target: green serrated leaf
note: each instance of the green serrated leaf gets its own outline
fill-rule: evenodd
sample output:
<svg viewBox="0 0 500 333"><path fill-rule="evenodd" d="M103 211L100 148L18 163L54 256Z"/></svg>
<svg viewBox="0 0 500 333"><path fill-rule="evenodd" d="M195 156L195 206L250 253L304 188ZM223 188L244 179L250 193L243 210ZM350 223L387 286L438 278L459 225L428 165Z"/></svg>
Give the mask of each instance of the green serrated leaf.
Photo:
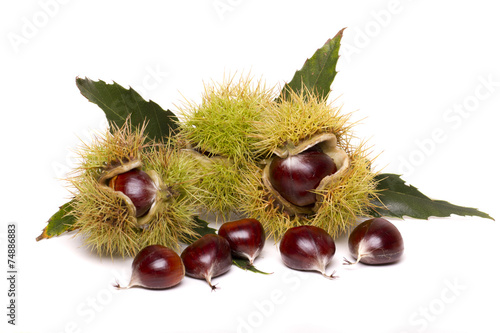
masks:
<svg viewBox="0 0 500 333"><path fill-rule="evenodd" d="M89 101L98 105L104 111L110 125L115 124L121 128L129 116L132 128L139 128L146 122L147 124L145 132L148 138L153 141L160 142L163 138L171 136L177 131L178 125L178 120L174 113L169 110L163 110L159 105L152 101L146 101L135 91L132 88L126 89L116 83L108 84L103 81L93 81L87 78L76 78L77 86L84 97L86 97Z"/></svg>
<svg viewBox="0 0 500 333"><path fill-rule="evenodd" d="M209 227L209 223L203 220L196 216L194 218L194 222L195 222L197 226L192 230L200 236L198 237L188 236L187 244L191 244L192 243L201 237L208 234L217 234L217 230L213 228Z"/></svg>
<svg viewBox="0 0 500 333"><path fill-rule="evenodd" d="M318 98L327 98L330 91L331 85L337 73L336 66L339 56L340 43L344 28L338 32L334 38L328 40L321 48L317 50L311 58L307 59L302 68L296 72L291 81L284 86L279 99L285 100L289 98L290 92L301 93L303 89L317 94Z"/></svg>
<svg viewBox="0 0 500 333"><path fill-rule="evenodd" d="M238 258L233 258L233 265L234 265L241 269L250 271L256 273L258 273L266 275L273 274L271 273L264 272L259 270L246 259Z"/></svg>
<svg viewBox="0 0 500 333"><path fill-rule="evenodd" d="M494 220L491 216L474 208L458 206L442 200L433 200L423 194L415 187L411 185L407 185L404 180L401 179L400 175L392 174L380 174L375 177L378 182L377 189L381 191L379 195L380 202L374 204L378 206L374 210L375 215L382 216L386 216L402 218L407 216L419 219L427 219L430 217L447 217L453 214L463 216L477 216Z"/></svg>
<svg viewBox="0 0 500 333"><path fill-rule="evenodd" d="M41 235L37 237L37 241L54 237L59 235L65 232L74 230L73 225L75 222L75 217L70 214L73 208L72 203L74 201L71 201L61 206L59 210L48 220L48 224L44 229Z"/></svg>

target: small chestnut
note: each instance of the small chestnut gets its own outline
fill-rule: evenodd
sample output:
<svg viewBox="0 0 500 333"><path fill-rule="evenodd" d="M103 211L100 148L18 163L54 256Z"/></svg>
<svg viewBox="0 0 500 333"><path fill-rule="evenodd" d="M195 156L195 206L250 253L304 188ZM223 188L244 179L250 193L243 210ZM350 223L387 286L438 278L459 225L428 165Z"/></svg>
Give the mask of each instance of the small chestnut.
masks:
<svg viewBox="0 0 500 333"><path fill-rule="evenodd" d="M181 258L183 262L188 276L199 279L205 279L211 288L215 290L216 286L211 284L211 278L224 274L230 269L232 264L231 251L228 241L224 238L218 235L212 234L207 234L185 248L181 255Z"/></svg>
<svg viewBox="0 0 500 333"><path fill-rule="evenodd" d="M254 260L261 252L264 247L266 238L264 229L261 223L255 219L248 218L224 223L218 231L218 234L227 240L231 249L232 255L236 257L248 259L251 265L253 265Z"/></svg>
<svg viewBox="0 0 500 333"><path fill-rule="evenodd" d="M319 271L324 276L331 279L335 278L335 270L330 276L325 273L326 268L335 254L336 248L333 238L323 229L315 226L298 226L287 230L283 236L279 247L282 259L286 266L296 270Z"/></svg>
<svg viewBox="0 0 500 333"><path fill-rule="evenodd" d="M163 289L172 287L178 284L183 278L185 274L184 266L181 259L177 253L167 247L160 245L150 245L141 250L136 256L132 263L132 276L128 287L121 287L118 283L114 286L119 289L127 289L136 286L152 289Z"/></svg>
<svg viewBox="0 0 500 333"><path fill-rule="evenodd" d="M296 155L291 155L286 158L274 157L269 168L271 185L284 199L297 206L306 206L315 204L316 200L316 195L312 190L316 189L323 178L336 172L337 168L331 157L321 151L314 149L310 149Z"/></svg>
<svg viewBox="0 0 500 333"><path fill-rule="evenodd" d="M374 218L365 221L358 225L351 233L348 240L349 250L352 257L356 258L355 263L351 262L344 258L344 265L350 265L360 262L372 265L394 263L400 259L404 250L404 245L402 237L398 229L390 222L383 218Z"/></svg>
<svg viewBox="0 0 500 333"><path fill-rule="evenodd" d="M136 209L136 217L144 216L149 210L155 201L157 190L153 180L146 172L138 169L133 169L114 177L109 181L109 185L113 190L121 192L130 198Z"/></svg>

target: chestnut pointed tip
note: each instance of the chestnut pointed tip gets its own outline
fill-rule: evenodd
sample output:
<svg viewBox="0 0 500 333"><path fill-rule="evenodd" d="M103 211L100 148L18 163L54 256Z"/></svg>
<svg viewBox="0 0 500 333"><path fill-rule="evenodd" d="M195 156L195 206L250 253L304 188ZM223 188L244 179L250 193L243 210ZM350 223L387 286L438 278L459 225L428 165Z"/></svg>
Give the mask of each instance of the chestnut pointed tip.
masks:
<svg viewBox="0 0 500 333"><path fill-rule="evenodd" d="M113 287L117 289L118 290L130 289L131 286L130 285L126 286L121 286L118 281L115 281L115 284L114 282Z"/></svg>
<svg viewBox="0 0 500 333"><path fill-rule="evenodd" d="M208 278L206 280L211 289L212 292L216 290L216 289L220 289L216 286L219 284L212 284L211 280L212 279Z"/></svg>
<svg viewBox="0 0 500 333"><path fill-rule="evenodd" d="M343 265L352 265L355 263L350 261L347 259L347 258L343 257Z"/></svg>
<svg viewBox="0 0 500 333"><path fill-rule="evenodd" d="M207 274L205 277L205 280L210 287L212 292L216 290L217 289L218 289L217 285L219 284L212 284L211 277L212 279L212 275L211 274Z"/></svg>
<svg viewBox="0 0 500 333"><path fill-rule="evenodd" d="M329 275L324 272L322 272L322 275L326 278L330 280L333 280L339 278L339 276L334 274L336 274L336 271L335 270Z"/></svg>

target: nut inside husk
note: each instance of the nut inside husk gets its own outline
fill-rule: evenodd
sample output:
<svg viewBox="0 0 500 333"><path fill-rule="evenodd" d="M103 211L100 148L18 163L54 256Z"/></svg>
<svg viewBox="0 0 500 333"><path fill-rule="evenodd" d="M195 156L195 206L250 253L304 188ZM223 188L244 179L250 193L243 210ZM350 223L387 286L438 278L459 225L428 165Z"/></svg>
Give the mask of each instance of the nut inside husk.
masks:
<svg viewBox="0 0 500 333"><path fill-rule="evenodd" d="M358 216L363 216L369 212L370 205L376 195L375 174L371 171L369 153L368 149L363 141L359 142L351 130L355 123L349 122L350 114L341 112L341 108L332 104L310 92L305 91L301 93L293 93L287 98L273 104L263 115L259 122L255 124L255 136L260 140L255 144L256 156L267 156L264 165L254 167L245 176L246 180L242 188L243 198L241 204L242 210L247 216L261 221L267 233L278 239L290 228L301 225L313 225L324 229L334 237L354 224ZM304 161L309 157L319 156L318 163L323 166L324 157L330 157L334 163L337 170L323 177L325 171L320 172L321 178L313 190L309 186L311 182L306 179L298 185L296 193L283 192L286 188L279 189L289 200L299 198L293 205L282 197L271 184L278 186L294 186L293 182L285 183L283 176L287 175L285 162L280 160L291 156L298 162L302 153ZM316 195L312 198L309 196L303 200L299 196L307 189ZM302 173L298 166L294 171ZM298 202L305 204L299 207ZM319 150L323 154L315 154ZM331 170L331 166L327 166L327 170ZM312 200L313 204L306 204Z"/></svg>
<svg viewBox="0 0 500 333"><path fill-rule="evenodd" d="M332 159L337 169L334 174L324 177L316 189L319 192L327 188L334 187L344 175L349 167L350 163L350 159L346 152L341 149L337 146L337 140L335 135L331 133L321 133L302 141L297 145L290 143L275 150L273 154L281 158L286 158L290 156L297 155L313 147L317 147ZM280 195L280 194L272 185L270 179L270 166L273 157L267 159L262 175L262 180L264 184L276 199L290 215L303 214L314 214L318 209L322 202L322 194L316 193L316 204L312 207L306 206L302 207L294 205Z"/></svg>
<svg viewBox="0 0 500 333"><path fill-rule="evenodd" d="M84 244L101 255L133 256L143 247L154 244L158 244L178 249L180 242L198 236L193 218L199 206L195 195L200 190L196 187L197 165L192 158L188 158L175 146L170 142L160 145L150 145L145 142L144 128L132 128L128 122L121 128L114 127L112 131L108 131L97 137L89 144L84 144L78 151L81 158L81 165L75 169L72 176L68 178L73 196L71 215L75 218L74 227L78 236L82 236ZM148 198L138 211L135 206L133 200L123 193L115 189L116 181L122 182L127 176L134 177L129 171L140 170L151 178L146 180L147 191L152 201L148 210ZM135 217L140 210L144 216ZM118 180L123 173L124 177Z"/></svg>
<svg viewBox="0 0 500 333"><path fill-rule="evenodd" d="M140 217L136 217L136 208L130 198L122 192L113 190L114 194L120 197L127 203L126 207L132 219L135 219L137 228L143 226L149 223L153 219L157 212L160 202L169 198L172 194L162 182L158 174L153 170L147 170L146 172L154 183L157 193L151 206L146 215ZM110 189L109 185L110 181L116 176L135 169L141 169L142 165L142 162L138 160L134 160L114 167L103 172L98 181L100 187L101 186Z"/></svg>

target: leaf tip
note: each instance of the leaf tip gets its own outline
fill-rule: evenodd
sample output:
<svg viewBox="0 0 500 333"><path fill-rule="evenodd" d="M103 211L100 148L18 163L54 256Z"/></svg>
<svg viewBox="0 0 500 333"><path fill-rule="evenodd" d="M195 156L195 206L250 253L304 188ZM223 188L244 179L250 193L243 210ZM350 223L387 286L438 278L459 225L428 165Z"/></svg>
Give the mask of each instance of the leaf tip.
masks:
<svg viewBox="0 0 500 333"><path fill-rule="evenodd" d="M343 37L343 34L344 30L348 27L345 27L340 30L339 31L334 37L335 38L339 37L339 38Z"/></svg>
<svg viewBox="0 0 500 333"><path fill-rule="evenodd" d="M484 214L483 218L486 218L496 222L496 221L493 217L486 213L482 212L480 212Z"/></svg>
<svg viewBox="0 0 500 333"><path fill-rule="evenodd" d="M37 242L42 240L45 239L51 238L50 237L47 233L47 228L44 228L42 232L36 239Z"/></svg>

